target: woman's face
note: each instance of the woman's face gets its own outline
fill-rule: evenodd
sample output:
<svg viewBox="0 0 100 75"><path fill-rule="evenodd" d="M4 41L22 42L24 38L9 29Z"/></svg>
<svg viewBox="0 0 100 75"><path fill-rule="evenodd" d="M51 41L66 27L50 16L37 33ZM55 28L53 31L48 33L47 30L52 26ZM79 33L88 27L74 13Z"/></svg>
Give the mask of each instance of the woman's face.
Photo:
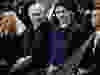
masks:
<svg viewBox="0 0 100 75"><path fill-rule="evenodd" d="M65 8L62 6L57 6L55 10L56 17L60 20L64 18Z"/></svg>
<svg viewBox="0 0 100 75"><path fill-rule="evenodd" d="M69 24L71 21L71 15L70 17L71 13L71 12L66 10L64 7L65 6L58 6L57 8L56 6L55 12L56 16L60 23L61 24Z"/></svg>

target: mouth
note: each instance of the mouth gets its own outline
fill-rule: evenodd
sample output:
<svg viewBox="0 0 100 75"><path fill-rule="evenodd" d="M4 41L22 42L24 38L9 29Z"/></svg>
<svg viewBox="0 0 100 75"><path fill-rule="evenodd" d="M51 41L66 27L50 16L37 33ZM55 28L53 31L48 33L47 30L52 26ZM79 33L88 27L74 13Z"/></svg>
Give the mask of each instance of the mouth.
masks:
<svg viewBox="0 0 100 75"><path fill-rule="evenodd" d="M40 13L32 13L32 16L40 16Z"/></svg>

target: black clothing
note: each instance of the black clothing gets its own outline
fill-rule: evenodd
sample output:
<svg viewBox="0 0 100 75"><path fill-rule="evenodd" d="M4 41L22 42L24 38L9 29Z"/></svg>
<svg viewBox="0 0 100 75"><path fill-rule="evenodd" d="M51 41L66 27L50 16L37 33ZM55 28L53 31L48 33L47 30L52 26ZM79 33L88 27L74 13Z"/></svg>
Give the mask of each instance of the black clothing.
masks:
<svg viewBox="0 0 100 75"><path fill-rule="evenodd" d="M55 28L56 29L55 25L49 22L44 22L40 24L40 32L55 32Z"/></svg>

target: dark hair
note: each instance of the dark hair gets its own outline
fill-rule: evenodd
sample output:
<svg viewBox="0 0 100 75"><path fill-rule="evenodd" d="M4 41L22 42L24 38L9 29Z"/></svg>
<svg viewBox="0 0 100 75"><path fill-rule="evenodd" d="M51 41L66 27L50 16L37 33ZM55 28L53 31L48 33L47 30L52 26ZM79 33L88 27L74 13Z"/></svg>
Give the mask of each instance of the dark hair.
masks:
<svg viewBox="0 0 100 75"><path fill-rule="evenodd" d="M64 5L64 3L58 3L56 4L55 5L55 9L53 13L55 14L55 12L56 8L60 6L65 8Z"/></svg>
<svg viewBox="0 0 100 75"><path fill-rule="evenodd" d="M56 16L55 10L54 9L53 13L54 17L53 15L52 18L50 21L52 24L59 25L59 21ZM61 6L65 7L64 6L64 3L57 3L56 2L55 7L56 10L56 7Z"/></svg>
<svg viewBox="0 0 100 75"><path fill-rule="evenodd" d="M64 8L64 3L57 3L55 6L55 8L59 6L63 6Z"/></svg>
<svg viewBox="0 0 100 75"><path fill-rule="evenodd" d="M55 11L54 9L53 13L55 16L53 16L52 20L53 18L53 23L57 25L59 25L59 21L56 16L56 15ZM55 10L58 6L63 6L64 8L64 3L56 3L55 6Z"/></svg>

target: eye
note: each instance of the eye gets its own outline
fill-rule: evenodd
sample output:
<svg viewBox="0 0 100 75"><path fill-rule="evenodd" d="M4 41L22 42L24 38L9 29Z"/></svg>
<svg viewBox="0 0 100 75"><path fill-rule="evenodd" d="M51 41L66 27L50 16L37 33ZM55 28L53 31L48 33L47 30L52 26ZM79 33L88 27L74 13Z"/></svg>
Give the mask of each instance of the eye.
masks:
<svg viewBox="0 0 100 75"><path fill-rule="evenodd" d="M64 10L60 11L56 11L55 13L64 13Z"/></svg>

